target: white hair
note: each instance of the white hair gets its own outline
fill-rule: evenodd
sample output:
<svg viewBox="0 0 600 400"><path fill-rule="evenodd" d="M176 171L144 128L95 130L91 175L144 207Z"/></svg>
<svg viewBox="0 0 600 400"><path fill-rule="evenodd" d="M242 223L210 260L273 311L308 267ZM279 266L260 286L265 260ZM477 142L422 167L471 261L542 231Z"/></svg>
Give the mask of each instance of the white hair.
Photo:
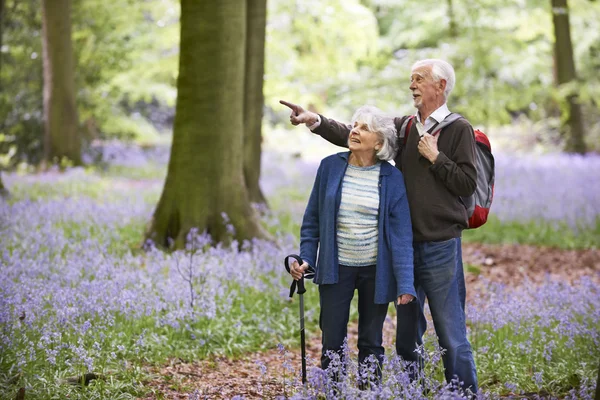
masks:
<svg viewBox="0 0 600 400"><path fill-rule="evenodd" d="M445 61L440 59L423 59L425 60L420 60L413 64L411 71L413 71L418 68L428 66L432 66L432 76L437 83L442 79L446 80L446 87L444 93L444 97L446 101L449 96L455 85L455 73L452 65Z"/></svg>
<svg viewBox="0 0 600 400"><path fill-rule="evenodd" d="M395 157L397 150L397 133L393 117L386 114L375 106L365 105L358 108L355 112L351 120L352 126L356 122L366 123L368 131L378 134L381 140L381 147L376 154L379 159L388 161Z"/></svg>

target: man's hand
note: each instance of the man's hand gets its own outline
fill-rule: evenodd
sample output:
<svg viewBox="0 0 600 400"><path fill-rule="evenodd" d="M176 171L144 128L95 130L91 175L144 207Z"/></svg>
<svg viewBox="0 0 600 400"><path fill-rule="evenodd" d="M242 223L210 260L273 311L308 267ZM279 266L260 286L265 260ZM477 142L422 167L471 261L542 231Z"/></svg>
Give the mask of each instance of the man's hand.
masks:
<svg viewBox="0 0 600 400"><path fill-rule="evenodd" d="M400 305L404 305L409 303L413 301L415 297L409 294L404 294L399 296L398 295L397 303Z"/></svg>
<svg viewBox="0 0 600 400"><path fill-rule="evenodd" d="M316 123L318 119L318 114L308 111L304 109L300 106L283 100L278 101L292 110L290 117L290 122L295 126L303 123L310 126Z"/></svg>
<svg viewBox="0 0 600 400"><path fill-rule="evenodd" d="M291 263L290 269L290 273L294 279L294 280L298 280L301 279L304 273L309 267L309 265L304 261L302 265L298 265L300 264L295 260Z"/></svg>
<svg viewBox="0 0 600 400"><path fill-rule="evenodd" d="M437 143L438 137L425 132L421 138L418 144L418 150L422 156L429 160L433 164L436 160L439 153Z"/></svg>

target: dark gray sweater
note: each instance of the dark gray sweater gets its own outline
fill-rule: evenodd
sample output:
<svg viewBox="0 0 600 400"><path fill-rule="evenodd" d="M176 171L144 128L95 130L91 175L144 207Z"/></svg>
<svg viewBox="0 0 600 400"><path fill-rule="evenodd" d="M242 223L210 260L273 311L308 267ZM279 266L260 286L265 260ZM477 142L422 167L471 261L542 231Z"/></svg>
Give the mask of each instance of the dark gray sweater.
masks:
<svg viewBox="0 0 600 400"><path fill-rule="evenodd" d="M419 137L415 123L413 123L405 145L395 158L396 167L403 172L410 210L414 241L441 241L461 236L462 230L467 228L467 212L459 197L470 196L476 189L475 144L473 129L465 119L460 119L443 129L438 138L438 149L440 153L434 165L420 155L417 148ZM339 146L347 147L347 141L350 130L349 126L327 118L321 115L321 124L313 131L328 141ZM395 119L396 128L399 130L405 117Z"/></svg>

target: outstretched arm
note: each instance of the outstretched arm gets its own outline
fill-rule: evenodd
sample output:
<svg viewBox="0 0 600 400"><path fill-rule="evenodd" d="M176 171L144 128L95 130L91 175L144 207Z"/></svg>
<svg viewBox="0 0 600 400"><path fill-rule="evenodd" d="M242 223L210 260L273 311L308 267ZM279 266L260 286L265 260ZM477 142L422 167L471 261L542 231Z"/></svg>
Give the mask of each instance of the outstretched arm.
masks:
<svg viewBox="0 0 600 400"><path fill-rule="evenodd" d="M319 121L319 115L310 111L306 110L302 107L293 103L282 100L278 101L284 105L291 109L290 120L292 125L296 126L303 123L308 127L313 125Z"/></svg>
<svg viewBox="0 0 600 400"><path fill-rule="evenodd" d="M347 142L351 127L347 125L306 110L300 106L280 99L280 103L286 106L292 110L290 117L290 122L295 126L303 123L315 133L319 135L329 142L342 147L348 147Z"/></svg>

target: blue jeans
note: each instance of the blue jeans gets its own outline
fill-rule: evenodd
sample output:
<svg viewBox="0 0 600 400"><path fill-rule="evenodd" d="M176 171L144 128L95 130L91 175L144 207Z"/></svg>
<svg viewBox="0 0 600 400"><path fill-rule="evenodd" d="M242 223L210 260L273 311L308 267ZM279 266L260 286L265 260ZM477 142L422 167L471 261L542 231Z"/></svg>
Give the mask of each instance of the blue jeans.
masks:
<svg viewBox="0 0 600 400"><path fill-rule="evenodd" d="M358 340L359 360L360 364L373 354L381 366L384 354L382 331L389 304L374 304L375 284L375 266L361 267L350 267L339 265L339 283L319 285L320 301L320 327L322 331L322 345L321 367L326 370L330 362L330 358L326 356L326 351L334 351L341 355L341 350L347 335L350 305L356 288L358 291L358 311L359 315L358 332Z"/></svg>
<svg viewBox="0 0 600 400"><path fill-rule="evenodd" d="M415 285L419 301L404 305L397 305L397 323L396 346L397 354L408 361L422 362L415 351L415 345L421 345L427 325L423 310L425 298L427 298L439 344L446 351L443 357L446 378L448 382L455 377L464 383L463 387L468 388L473 392L477 392L477 376L471 347L466 334L465 302L466 292L462 260L461 241L459 237L439 242L417 242L413 243L415 270Z"/></svg>

